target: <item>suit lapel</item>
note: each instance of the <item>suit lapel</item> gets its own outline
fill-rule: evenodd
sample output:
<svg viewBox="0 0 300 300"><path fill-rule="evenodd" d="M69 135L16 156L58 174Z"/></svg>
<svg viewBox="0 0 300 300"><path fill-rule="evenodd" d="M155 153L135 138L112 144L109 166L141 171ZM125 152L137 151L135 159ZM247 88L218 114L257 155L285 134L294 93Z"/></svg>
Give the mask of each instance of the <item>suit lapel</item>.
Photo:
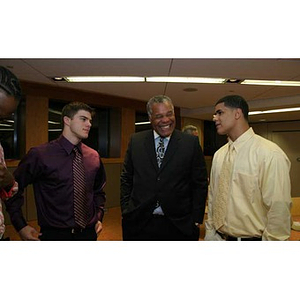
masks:
<svg viewBox="0 0 300 300"><path fill-rule="evenodd" d="M157 163L155 147L155 145L153 132L152 130L148 132L150 133L148 134L147 134L144 141L144 145L145 149L149 156L151 163L155 166L153 167L157 170L159 169Z"/></svg>

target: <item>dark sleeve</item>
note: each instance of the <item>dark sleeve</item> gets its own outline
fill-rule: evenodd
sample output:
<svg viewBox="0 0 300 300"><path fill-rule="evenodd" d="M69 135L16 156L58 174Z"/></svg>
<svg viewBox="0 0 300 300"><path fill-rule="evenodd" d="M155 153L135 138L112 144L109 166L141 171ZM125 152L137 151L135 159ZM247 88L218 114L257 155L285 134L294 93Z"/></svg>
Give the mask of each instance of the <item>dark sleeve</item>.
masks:
<svg viewBox="0 0 300 300"><path fill-rule="evenodd" d="M100 166L98 171L96 175L94 186L94 201L96 208L98 219L101 223L104 215L104 207L106 200L106 195L104 191L104 188L106 184L106 173L101 159L99 156L100 162Z"/></svg>
<svg viewBox="0 0 300 300"><path fill-rule="evenodd" d="M120 181L121 197L120 201L122 214L125 210L126 213L126 208L128 207L131 194L133 186L133 165L132 161L131 156L132 138L129 143L127 151L124 160L123 168L122 169Z"/></svg>
<svg viewBox="0 0 300 300"><path fill-rule="evenodd" d="M193 216L194 222L202 224L203 222L205 210L207 194L208 190L208 181L206 165L203 153L198 138L196 138L194 148L195 149L192 167L193 168L192 173L192 186L193 208Z"/></svg>
<svg viewBox="0 0 300 300"><path fill-rule="evenodd" d="M5 202L6 209L10 217L12 223L16 230L16 231L20 231L24 227L28 224L27 223L23 215L22 211L22 207L24 204L24 189L30 184L34 182L35 178L39 177L39 171L40 169L38 152L33 148L23 157L14 173L15 180L18 182L18 192L11 198L6 201Z"/></svg>

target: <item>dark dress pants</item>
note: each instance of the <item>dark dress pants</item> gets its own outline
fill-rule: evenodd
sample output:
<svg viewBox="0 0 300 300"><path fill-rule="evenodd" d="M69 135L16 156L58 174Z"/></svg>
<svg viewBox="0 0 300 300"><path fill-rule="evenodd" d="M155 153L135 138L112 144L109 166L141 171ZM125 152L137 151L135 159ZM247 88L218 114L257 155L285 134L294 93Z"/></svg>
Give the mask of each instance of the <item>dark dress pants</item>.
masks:
<svg viewBox="0 0 300 300"><path fill-rule="evenodd" d="M43 234L39 237L41 241L96 241L97 239L97 235L94 226L84 229L70 229L48 228L41 228L41 232Z"/></svg>
<svg viewBox="0 0 300 300"><path fill-rule="evenodd" d="M184 235L169 219L164 216L156 215L152 215L152 217L141 230L137 233L130 230L130 226L134 226L134 223L129 225L123 219L123 240L126 241L198 241L200 232L198 227L194 226L193 234L189 235Z"/></svg>

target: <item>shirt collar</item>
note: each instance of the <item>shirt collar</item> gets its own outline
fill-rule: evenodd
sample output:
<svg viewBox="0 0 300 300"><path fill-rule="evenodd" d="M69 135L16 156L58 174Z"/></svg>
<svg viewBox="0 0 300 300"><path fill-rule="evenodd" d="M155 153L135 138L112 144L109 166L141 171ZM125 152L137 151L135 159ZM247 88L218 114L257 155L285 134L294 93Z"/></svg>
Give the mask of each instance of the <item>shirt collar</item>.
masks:
<svg viewBox="0 0 300 300"><path fill-rule="evenodd" d="M78 147L80 153L82 153L81 146L82 143L80 142L79 144L75 145L73 144L67 139L62 135L58 138L58 140L59 144L64 148L66 152L70 155L76 145Z"/></svg>
<svg viewBox="0 0 300 300"><path fill-rule="evenodd" d="M247 131L246 131L239 137L234 141L232 141L229 137L228 140L228 145L232 145L235 150L237 151L242 147L244 143L250 139L250 138L254 136L255 133L254 132L251 126Z"/></svg>
<svg viewBox="0 0 300 300"><path fill-rule="evenodd" d="M154 139L156 139L160 137L160 136L154 129L153 131L154 135ZM169 141L169 140L171 136L171 135L167 137L163 137L166 139Z"/></svg>

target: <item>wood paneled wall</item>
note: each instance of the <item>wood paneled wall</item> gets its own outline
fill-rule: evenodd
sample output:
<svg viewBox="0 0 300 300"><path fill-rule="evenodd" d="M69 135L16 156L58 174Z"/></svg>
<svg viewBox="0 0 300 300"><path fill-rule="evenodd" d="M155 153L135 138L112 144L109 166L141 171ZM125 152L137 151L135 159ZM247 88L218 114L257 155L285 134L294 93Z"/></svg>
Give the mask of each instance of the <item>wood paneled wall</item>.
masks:
<svg viewBox="0 0 300 300"><path fill-rule="evenodd" d="M26 106L25 129L26 127L25 135L26 153L31 147L48 142L48 98L44 97L28 96L26 98Z"/></svg>
<svg viewBox="0 0 300 300"><path fill-rule="evenodd" d="M112 132L114 135L113 140L114 147L118 144L120 158L123 158L125 154L131 134L135 132L135 112L138 111L146 112L146 106L145 102L132 99L113 96L90 92L80 91L68 88L57 87L50 85L33 83L22 81L21 83L23 92L26 98L26 152L30 147L44 143L48 141L48 99L58 99L65 102L78 101L82 101L92 106L112 107L121 110L120 117L121 118L120 123L114 122L114 127ZM119 130L115 127L119 125ZM114 134L114 133L120 132L120 134ZM114 149L114 153L118 152ZM117 137L119 141L116 140Z"/></svg>

